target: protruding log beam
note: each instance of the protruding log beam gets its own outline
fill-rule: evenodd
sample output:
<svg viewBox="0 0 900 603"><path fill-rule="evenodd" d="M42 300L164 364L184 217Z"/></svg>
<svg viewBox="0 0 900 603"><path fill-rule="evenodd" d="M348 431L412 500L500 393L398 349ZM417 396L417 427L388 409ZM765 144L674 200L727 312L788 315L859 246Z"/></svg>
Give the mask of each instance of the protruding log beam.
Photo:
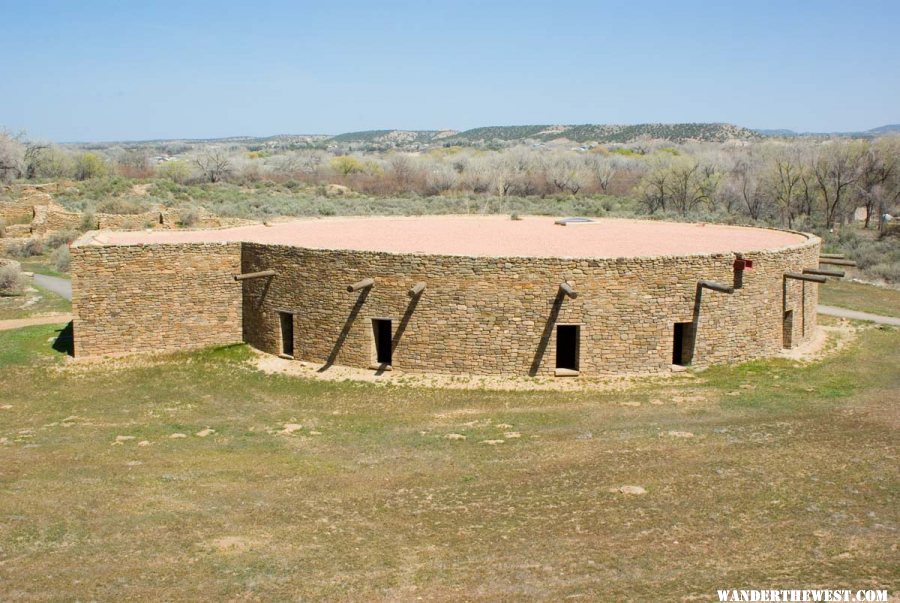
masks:
<svg viewBox="0 0 900 603"><path fill-rule="evenodd" d="M426 282L418 282L409 289L408 294L410 297L414 297L418 296L425 290L426 286Z"/></svg>
<svg viewBox="0 0 900 603"><path fill-rule="evenodd" d="M806 268L801 271L805 274L819 275L829 277L834 277L841 278L845 276L845 272L836 270L816 269L812 269Z"/></svg>
<svg viewBox="0 0 900 603"><path fill-rule="evenodd" d="M562 294L569 297L573 299L577 298L578 294L569 283L564 282L560 284L559 289Z"/></svg>
<svg viewBox="0 0 900 603"><path fill-rule="evenodd" d="M734 293L734 288L715 281L707 280L702 280L698 282L701 287L724 293L730 294Z"/></svg>
<svg viewBox="0 0 900 603"><path fill-rule="evenodd" d="M788 272L784 274L784 278L788 279L792 279L810 282L821 283L826 283L828 279L824 276Z"/></svg>
<svg viewBox="0 0 900 603"><path fill-rule="evenodd" d="M268 277L272 277L276 275L276 272L273 270L267 270L265 271L256 272L250 273L238 274L234 275L234 281L240 281L250 279Z"/></svg>
<svg viewBox="0 0 900 603"><path fill-rule="evenodd" d="M829 258L823 257L819 257L819 264L826 264L844 266L857 266L856 262L851 260Z"/></svg>
<svg viewBox="0 0 900 603"><path fill-rule="evenodd" d="M835 254L829 253L820 253L820 258L840 259L844 259L846 255L842 254L834 253Z"/></svg>
<svg viewBox="0 0 900 603"><path fill-rule="evenodd" d="M347 286L347 291L352 292L371 287L373 286L375 282L373 278L367 278Z"/></svg>

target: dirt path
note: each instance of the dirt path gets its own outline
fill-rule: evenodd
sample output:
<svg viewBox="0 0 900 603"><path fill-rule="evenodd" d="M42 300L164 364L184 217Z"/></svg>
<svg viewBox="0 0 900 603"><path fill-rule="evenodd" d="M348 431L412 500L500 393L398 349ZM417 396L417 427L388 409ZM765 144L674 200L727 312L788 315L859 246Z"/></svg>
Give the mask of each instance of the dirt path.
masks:
<svg viewBox="0 0 900 603"><path fill-rule="evenodd" d="M0 331L22 328L23 327L48 324L60 324L68 322L72 320L72 315L68 313L61 313L57 314L51 314L37 317L18 319L0 320Z"/></svg>
<svg viewBox="0 0 900 603"><path fill-rule="evenodd" d="M820 314L855 320L860 320L873 322L878 324L882 324L896 326L900 326L900 318L896 318L831 306L819 305L817 309Z"/></svg>

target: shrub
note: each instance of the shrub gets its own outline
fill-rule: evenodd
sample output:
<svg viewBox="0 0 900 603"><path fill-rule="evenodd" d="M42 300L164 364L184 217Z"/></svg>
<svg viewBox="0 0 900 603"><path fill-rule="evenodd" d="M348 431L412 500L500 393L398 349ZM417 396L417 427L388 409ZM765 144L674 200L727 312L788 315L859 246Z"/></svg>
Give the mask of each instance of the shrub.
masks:
<svg viewBox="0 0 900 603"><path fill-rule="evenodd" d="M81 221L79 226L82 231L94 230L98 228L98 222L93 212L87 210L82 216Z"/></svg>
<svg viewBox="0 0 900 603"><path fill-rule="evenodd" d="M93 153L83 153L75 158L74 173L76 179L81 180L85 180L104 177L108 172L107 165L101 157Z"/></svg>
<svg viewBox="0 0 900 603"><path fill-rule="evenodd" d="M145 207L139 203L133 200L113 197L101 202L96 205L96 209L99 213L103 213L123 215L133 215L145 212Z"/></svg>
<svg viewBox="0 0 900 603"><path fill-rule="evenodd" d="M6 221L1 218L0 219L0 237L4 237L5 235L5 226L6 226L5 222Z"/></svg>
<svg viewBox="0 0 900 603"><path fill-rule="evenodd" d="M24 285L20 269L18 264L6 264L0 266L0 293L11 294L15 294L20 293Z"/></svg>
<svg viewBox="0 0 900 603"><path fill-rule="evenodd" d="M41 255L44 251L44 247L43 242L39 239L31 238L24 242L8 245L7 250L8 254L15 257L29 257Z"/></svg>
<svg viewBox="0 0 900 603"><path fill-rule="evenodd" d="M45 247L56 250L61 246L70 244L78 237L79 233L74 230L65 230L49 234L45 239Z"/></svg>
<svg viewBox="0 0 900 603"><path fill-rule="evenodd" d="M178 225L184 227L189 227L195 225L199 220L199 215L197 211L193 209L189 209L179 213Z"/></svg>
<svg viewBox="0 0 900 603"><path fill-rule="evenodd" d="M57 271L63 273L68 272L70 267L71 256L68 244L62 244L55 248L51 255L51 259L53 262Z"/></svg>

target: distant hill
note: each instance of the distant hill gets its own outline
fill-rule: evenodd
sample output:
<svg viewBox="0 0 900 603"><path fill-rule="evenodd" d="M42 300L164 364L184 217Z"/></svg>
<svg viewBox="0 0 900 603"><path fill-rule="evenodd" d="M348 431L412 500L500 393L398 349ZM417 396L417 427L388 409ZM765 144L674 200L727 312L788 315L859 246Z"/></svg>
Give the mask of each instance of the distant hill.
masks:
<svg viewBox="0 0 900 603"><path fill-rule="evenodd" d="M350 143L362 143L383 144L395 146L418 143L423 144L428 143L457 134L455 130L371 130L339 134L328 139L329 142Z"/></svg>
<svg viewBox="0 0 900 603"><path fill-rule="evenodd" d="M628 143L643 138L667 140L674 142L696 141L723 142L729 140L751 140L760 138L759 134L751 130L730 124L720 123L697 123L616 125L587 124L579 125L545 125L484 127L467 130L448 138L445 142L479 143L495 140L504 141L532 141L548 142L556 140L566 140L579 143L593 142L602 143Z"/></svg>
<svg viewBox="0 0 900 603"><path fill-rule="evenodd" d="M900 124L890 124L868 130L868 133L875 135L893 134L900 133Z"/></svg>
<svg viewBox="0 0 900 603"><path fill-rule="evenodd" d="M644 139L664 140L678 143L690 141L721 142L732 140L748 141L771 137L816 137L843 136L865 138L900 133L900 124L890 124L862 132L803 133L787 129L750 129L726 123L680 123L672 124L648 123L628 125L612 125L606 124L489 126L460 131L448 129L438 130L375 130L351 132L336 135L318 134L295 135L283 134L263 137L237 136L214 139L180 139L79 143L65 143L84 148L103 148L116 145L126 147L178 145L235 145L253 149L259 148L280 149L343 147L348 145L353 149L381 150L400 149L421 149L430 147L456 145L525 144L625 144Z"/></svg>
<svg viewBox="0 0 900 603"><path fill-rule="evenodd" d="M824 137L839 136L861 138L867 138L900 133L900 124L890 124L864 131L852 132L798 132L787 129L756 129L755 132L766 137Z"/></svg>

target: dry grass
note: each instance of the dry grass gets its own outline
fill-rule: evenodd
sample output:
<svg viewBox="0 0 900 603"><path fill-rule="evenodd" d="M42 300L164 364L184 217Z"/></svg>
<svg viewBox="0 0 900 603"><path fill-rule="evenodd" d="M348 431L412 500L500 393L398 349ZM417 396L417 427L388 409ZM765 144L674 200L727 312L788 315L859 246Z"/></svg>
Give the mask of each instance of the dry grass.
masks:
<svg viewBox="0 0 900 603"><path fill-rule="evenodd" d="M710 370L680 382L615 392L573 393L478 392L319 382L251 371L243 346L122 366L67 367L47 349L51 326L0 333L0 348L19 352L0 356L0 445L0 599L15 599L250 599L561 599L567 597L655 600L710 597L716 588L826 586L897 588L898 471L897 446L900 339L896 330L869 328L844 350L820 363L800 366L781 360ZM642 486L644 496L609 491L622 485Z"/></svg>

